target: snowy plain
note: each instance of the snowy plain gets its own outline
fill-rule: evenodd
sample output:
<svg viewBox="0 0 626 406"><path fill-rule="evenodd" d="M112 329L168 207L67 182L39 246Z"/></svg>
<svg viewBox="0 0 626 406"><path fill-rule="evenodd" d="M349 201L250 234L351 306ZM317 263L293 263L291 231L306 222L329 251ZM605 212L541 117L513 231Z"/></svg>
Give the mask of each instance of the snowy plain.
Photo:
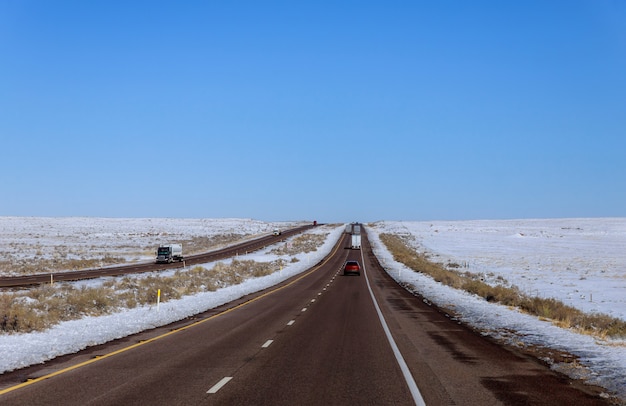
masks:
<svg viewBox="0 0 626 406"><path fill-rule="evenodd" d="M548 322L501 305L490 303L479 297L440 285L427 276L413 272L395 261L379 240L379 233L390 233L409 237L418 252L426 254L435 262L459 264L471 272L483 274L487 283L500 283L499 276L528 294L555 298L587 312L600 312L626 320L626 217L601 219L492 220L474 221L397 222L387 221L373 224L368 228L370 240L381 263L395 279L415 286L417 292L433 303L456 314L461 321L477 328L485 334L516 346L543 346L566 352L578 358L577 362L553 363L552 368L573 377L605 387L626 401L626 339L602 340L557 327Z"/></svg>
<svg viewBox="0 0 626 406"><path fill-rule="evenodd" d="M482 272L487 282L500 276L528 293L557 298L568 304L590 312L603 312L626 320L626 218L611 219L571 219L434 222L378 222L367 226L368 236L382 264L396 280L410 284L429 301L454 312L461 321L472 325L489 335L512 345L523 346L541 345L570 353L578 358L578 362L554 363L553 368L574 377L602 386L626 400L626 340L601 340L556 327L550 323L474 296L438 284L430 278L407 269L395 261L379 240L380 232L411 236L416 250L429 254L434 261L461 264L471 272ZM49 359L185 318L270 286L304 271L328 254L344 230L343 226L319 227L309 232L327 234L326 242L315 252L297 255L299 262L290 262L281 270L267 276L248 280L242 284L163 303L158 306L146 306L109 315L65 322L47 331L37 333L0 335L0 373L43 362ZM87 255L103 246L135 261L152 260L149 247L166 239L171 241L192 235L240 234L248 236L269 233L274 227L285 227L299 223L271 223L242 219L166 219L20 218L0 217L0 245L23 258L52 255L62 247L72 255ZM268 248L239 258L267 262L278 258Z"/></svg>
<svg viewBox="0 0 626 406"><path fill-rule="evenodd" d="M150 261L154 259L154 253L158 244L175 243L184 243L195 238L209 238L217 236L234 235L243 239L269 233L275 228L284 228L296 226L299 222L266 222L250 219L184 219L162 218L102 218L80 217L0 217L0 247L6 247L4 261L34 261L42 259L93 259L107 256L124 258L127 262ZM2 275L8 275L13 272L4 270Z"/></svg>

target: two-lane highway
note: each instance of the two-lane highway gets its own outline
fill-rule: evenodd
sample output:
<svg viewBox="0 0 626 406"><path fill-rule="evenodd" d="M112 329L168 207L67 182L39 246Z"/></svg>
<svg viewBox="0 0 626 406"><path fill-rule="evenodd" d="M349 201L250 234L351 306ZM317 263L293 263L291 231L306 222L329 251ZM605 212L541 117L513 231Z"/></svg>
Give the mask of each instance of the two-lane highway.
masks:
<svg viewBox="0 0 626 406"><path fill-rule="evenodd" d="M364 233L362 251L346 249L349 239L343 238L330 256L315 268L275 288L243 299L166 329L159 329L40 366L0 376L0 405L143 405L147 404L300 405L358 405L418 404L423 400L426 405L478 404L483 405L553 405L558 404L599 405L607 403L600 398L576 389L571 383L534 360L502 348L465 328L395 284L381 269L371 253ZM357 259L365 268L360 276L342 276L341 269L346 259ZM408 370L408 380L384 328L387 325ZM417 383L418 397L411 390L411 381ZM380 322L377 306L386 321ZM18 381L31 379L20 385Z"/></svg>

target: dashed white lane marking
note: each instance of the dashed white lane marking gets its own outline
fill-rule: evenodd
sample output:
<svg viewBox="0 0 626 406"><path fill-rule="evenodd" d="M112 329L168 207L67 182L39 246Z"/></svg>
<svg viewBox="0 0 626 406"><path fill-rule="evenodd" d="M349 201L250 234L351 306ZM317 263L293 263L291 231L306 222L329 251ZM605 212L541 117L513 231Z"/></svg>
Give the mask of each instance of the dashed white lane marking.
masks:
<svg viewBox="0 0 626 406"><path fill-rule="evenodd" d="M315 299L313 299L312 298L311 303L313 303L317 300Z"/></svg>
<svg viewBox="0 0 626 406"><path fill-rule="evenodd" d="M307 311L307 308L304 308L300 311L305 312Z"/></svg>
<svg viewBox="0 0 626 406"><path fill-rule="evenodd" d="M268 348L273 342L273 340L267 340L262 346L262 348Z"/></svg>
<svg viewBox="0 0 626 406"><path fill-rule="evenodd" d="M206 392L209 394L214 394L216 393L233 378L231 377L225 377L221 380L210 389Z"/></svg>
<svg viewBox="0 0 626 406"><path fill-rule="evenodd" d="M295 320L291 320L286 324L289 326L293 325L295 322Z"/></svg>

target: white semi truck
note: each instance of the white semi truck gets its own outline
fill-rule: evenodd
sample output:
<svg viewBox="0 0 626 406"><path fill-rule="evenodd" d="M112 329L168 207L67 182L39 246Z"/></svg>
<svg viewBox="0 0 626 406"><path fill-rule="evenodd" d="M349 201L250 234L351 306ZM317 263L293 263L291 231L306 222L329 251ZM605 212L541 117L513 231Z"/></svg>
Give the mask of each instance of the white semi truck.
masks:
<svg viewBox="0 0 626 406"><path fill-rule="evenodd" d="M156 263L171 263L175 261L183 261L182 244L168 244L166 245L160 245L157 250Z"/></svg>
<svg viewBox="0 0 626 406"><path fill-rule="evenodd" d="M351 237L351 249L361 249L361 235L359 234L352 234Z"/></svg>

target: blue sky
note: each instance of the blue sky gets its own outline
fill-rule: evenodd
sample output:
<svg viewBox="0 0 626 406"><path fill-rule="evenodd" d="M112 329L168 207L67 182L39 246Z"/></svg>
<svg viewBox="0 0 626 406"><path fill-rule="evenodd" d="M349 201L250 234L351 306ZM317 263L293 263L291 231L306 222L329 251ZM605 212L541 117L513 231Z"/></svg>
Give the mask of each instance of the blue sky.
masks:
<svg viewBox="0 0 626 406"><path fill-rule="evenodd" d="M34 1L0 0L0 184L0 216L205 217L234 217L279 220L357 221L582 217L626 217L626 2L617 0L561 1L314 1L229 1Z"/></svg>

